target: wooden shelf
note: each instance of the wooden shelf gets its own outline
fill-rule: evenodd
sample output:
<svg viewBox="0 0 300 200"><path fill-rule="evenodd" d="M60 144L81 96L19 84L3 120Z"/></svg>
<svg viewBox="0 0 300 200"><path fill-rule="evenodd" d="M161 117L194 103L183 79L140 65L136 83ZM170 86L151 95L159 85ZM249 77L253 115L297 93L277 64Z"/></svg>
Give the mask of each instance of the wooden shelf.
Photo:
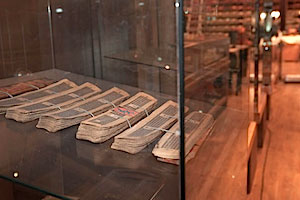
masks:
<svg viewBox="0 0 300 200"><path fill-rule="evenodd" d="M298 19L300 8L300 1L298 0L288 0L287 11L287 18L286 20L287 28L298 28L299 24L299 19Z"/></svg>
<svg viewBox="0 0 300 200"><path fill-rule="evenodd" d="M254 9L254 0L243 0L245 1L237 0L211 0L205 2L205 6L204 10L206 11L204 15L203 22L203 30L202 28L203 33L210 33L208 34L217 33L227 33L238 30L239 28L244 27L247 31L246 36L248 39L252 39L251 29L250 31L252 14Z"/></svg>

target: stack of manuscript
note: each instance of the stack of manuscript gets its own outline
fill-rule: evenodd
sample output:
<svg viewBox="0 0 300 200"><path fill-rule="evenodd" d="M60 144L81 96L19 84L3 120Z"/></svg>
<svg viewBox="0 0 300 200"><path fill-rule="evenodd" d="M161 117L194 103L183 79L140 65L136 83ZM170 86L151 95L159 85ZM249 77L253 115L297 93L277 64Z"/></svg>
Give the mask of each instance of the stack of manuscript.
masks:
<svg viewBox="0 0 300 200"><path fill-rule="evenodd" d="M20 122L25 122L32 121L39 118L43 114L56 111L61 110L68 107L77 102L82 101L88 98L101 92L101 89L90 83L86 83L72 89L49 96L37 101L8 109L6 113L6 118L13 119Z"/></svg>
<svg viewBox="0 0 300 200"><path fill-rule="evenodd" d="M208 136L214 125L214 119L212 115L198 112L193 112L187 116L185 120L185 153L186 155L191 151L195 144L199 144L199 140L204 141L207 136ZM180 135L179 122L177 122L160 140L155 146L152 152L155 156L159 157L159 160L164 159L169 159L178 160L180 159L179 155L180 147Z"/></svg>
<svg viewBox="0 0 300 200"><path fill-rule="evenodd" d="M103 93L98 95L97 95L86 100L76 104L66 109L61 110L48 114L42 115L40 118L38 123L36 127L39 128L43 128L51 132L55 132L63 129L80 123L80 122L96 115L102 114L115 106L119 104L129 97L128 93L118 88L113 88Z"/></svg>
<svg viewBox="0 0 300 200"><path fill-rule="evenodd" d="M176 123L177 119L178 108L176 103L172 101L168 101L156 110L149 116L144 119L131 128L125 131L119 135L114 138L114 142L110 148L123 151L133 154L140 152L143 149L149 144L151 143L160 136L175 123Z"/></svg>
<svg viewBox="0 0 300 200"><path fill-rule="evenodd" d="M42 89L41 89L23 94L12 98L0 100L0 112L6 112L6 110L12 107L26 104L27 103L31 103L46 97L49 97L56 94L60 92L63 92L78 86L76 84L66 79L65 79L50 85Z"/></svg>
<svg viewBox="0 0 300 200"><path fill-rule="evenodd" d="M33 80L19 83L15 83L15 84L3 87L0 88L0 99L8 98L8 97L12 98L14 96L18 95L35 90L38 90L47 86L53 83L53 81L48 79L35 79L37 80Z"/></svg>
<svg viewBox="0 0 300 200"><path fill-rule="evenodd" d="M80 139L87 140L94 143L98 143L103 142L120 133L126 129L131 127L137 122L146 116L153 110L157 102L157 100L151 96L143 92L139 92L139 93L129 99L118 106L102 114L81 122L77 133L75 138Z"/></svg>

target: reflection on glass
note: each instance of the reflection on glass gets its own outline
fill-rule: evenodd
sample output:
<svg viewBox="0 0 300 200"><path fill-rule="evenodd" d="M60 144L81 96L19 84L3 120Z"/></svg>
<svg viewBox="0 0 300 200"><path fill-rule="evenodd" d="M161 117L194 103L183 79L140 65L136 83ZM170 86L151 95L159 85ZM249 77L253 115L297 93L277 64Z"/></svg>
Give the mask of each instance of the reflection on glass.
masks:
<svg viewBox="0 0 300 200"><path fill-rule="evenodd" d="M248 66L248 55L253 35L251 34L252 3L245 1L241 2L219 1L192 1L185 1L186 31L185 38L185 105L190 108L185 118L185 148L187 152L185 157L186 179L186 199L241 199L246 197L247 163L247 130L249 121L248 116L248 84L246 83ZM194 116L203 116L198 122L199 128L193 129Z"/></svg>

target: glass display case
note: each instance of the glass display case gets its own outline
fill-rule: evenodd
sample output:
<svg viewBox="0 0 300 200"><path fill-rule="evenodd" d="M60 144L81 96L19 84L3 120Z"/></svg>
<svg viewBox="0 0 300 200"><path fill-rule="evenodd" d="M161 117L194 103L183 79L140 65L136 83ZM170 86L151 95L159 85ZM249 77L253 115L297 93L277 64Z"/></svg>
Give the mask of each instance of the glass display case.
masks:
<svg viewBox="0 0 300 200"><path fill-rule="evenodd" d="M229 56L232 48L228 34L205 33L207 22L195 28L193 24L194 15L198 16L198 21L211 13L211 9L206 11L205 6L215 7L214 3L207 1L205 5L196 0L175 2L171 0L158 1L154 0L125 0L59 1L55 0L39 1L33 0L28 3L0 3L0 60L0 93L4 97L0 101L0 180L9 188L20 188L19 184L28 189L14 189L6 198L15 199L17 195L31 193L31 199L46 199L50 196L63 199L244 199L247 194L248 137L247 132L249 121L248 85L238 81L241 92L236 95L231 87L234 78L243 78L230 75L232 61ZM197 11L190 8L198 2ZM42 81L43 85L37 85L36 82Z"/></svg>

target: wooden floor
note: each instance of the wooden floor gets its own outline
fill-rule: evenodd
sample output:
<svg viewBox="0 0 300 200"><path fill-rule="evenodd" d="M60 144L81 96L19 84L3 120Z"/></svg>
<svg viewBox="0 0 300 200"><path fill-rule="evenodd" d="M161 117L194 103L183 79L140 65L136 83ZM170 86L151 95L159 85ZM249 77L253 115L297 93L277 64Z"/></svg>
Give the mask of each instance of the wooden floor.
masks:
<svg viewBox="0 0 300 200"><path fill-rule="evenodd" d="M279 82L274 88L272 96L271 109L271 117L268 126L267 136L265 141L264 148L259 150L258 155L258 164L253 189L247 200L257 200L261 199L266 200L300 200L300 84L286 84ZM300 72L300 64L296 63L285 63L283 70L284 74L291 73Z"/></svg>

